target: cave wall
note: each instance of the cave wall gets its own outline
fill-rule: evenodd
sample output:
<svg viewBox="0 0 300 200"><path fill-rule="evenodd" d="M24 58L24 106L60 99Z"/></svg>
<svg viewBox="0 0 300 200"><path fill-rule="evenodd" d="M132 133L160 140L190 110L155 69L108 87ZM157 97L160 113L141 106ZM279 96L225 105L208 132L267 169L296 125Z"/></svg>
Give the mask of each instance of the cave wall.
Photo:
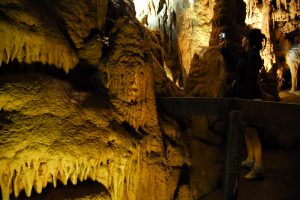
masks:
<svg viewBox="0 0 300 200"><path fill-rule="evenodd" d="M178 54L182 65L187 75L184 80L185 94L192 96L224 96L228 88L228 84L231 80L231 75L233 66L229 66L226 70L222 56L218 49L218 34L225 31L229 40L229 48L235 57L239 57L241 49L239 44L245 27L245 12L246 8L243 1L148 1L144 4L135 1L136 12L137 18L145 25L151 29L160 30L164 36L176 35L177 39L170 43L168 40L162 41L167 44L173 46L174 49L178 49L178 52L173 52L173 54ZM176 15L176 20L173 20L174 12Z"/></svg>
<svg viewBox="0 0 300 200"><path fill-rule="evenodd" d="M196 123L189 129L181 127L179 121L166 116L157 109L156 96L182 96L183 92L176 84L168 79L164 66L166 51L161 34L146 28L136 19L132 1L115 0L107 1L102 0L80 1L15 1L7 0L0 3L1 64L0 73L0 178L1 195L3 200L22 195L29 196L33 193L44 193L46 186L59 187L89 180L99 182L105 189L105 199L112 199L151 199L196 199L213 194L220 197L220 185L222 161L221 156L220 143L215 144L215 140L219 141L220 137L208 129L201 130ZM208 122L204 121L200 127L205 127ZM193 143L188 142L195 139Z"/></svg>
<svg viewBox="0 0 300 200"><path fill-rule="evenodd" d="M136 15L139 20L146 26L152 30L160 30L163 38L166 60L165 66L170 69L171 79L178 79L182 82L182 77L185 78L190 69L190 64L194 53L202 54L208 46L211 29L211 21L213 14L212 10L215 3L215 1L195 1L191 0L177 1L153 0L149 0L143 3L140 1L135 1Z"/></svg>
<svg viewBox="0 0 300 200"><path fill-rule="evenodd" d="M22 193L30 197L33 190L40 194L48 184L56 186L58 181L64 184L75 184L79 181L93 180L102 184L107 192L108 199L158 199L221 199L221 191L223 164L223 153L224 126L214 127L218 119L213 119L206 116L193 116L189 119L176 119L167 115L157 108L157 97L166 96L201 96L224 97L231 83L234 69L222 55L218 46L218 35L222 32L227 32L228 46L234 57L239 57L241 52L240 42L248 24L257 27L261 26L269 39L266 55L270 57L270 61L281 61L286 51L279 48L287 44L287 49L297 43L297 29L292 29L298 22L299 16L291 11L286 12L291 19L282 18L277 12L286 9L283 3L273 13L272 6L265 1L259 1L250 13L250 1L235 0L179 1L149 0L144 2L127 0L53 1L47 0L39 1L3 0L0 4L0 77L0 185L3 199L7 200L11 194L17 197Z"/></svg>

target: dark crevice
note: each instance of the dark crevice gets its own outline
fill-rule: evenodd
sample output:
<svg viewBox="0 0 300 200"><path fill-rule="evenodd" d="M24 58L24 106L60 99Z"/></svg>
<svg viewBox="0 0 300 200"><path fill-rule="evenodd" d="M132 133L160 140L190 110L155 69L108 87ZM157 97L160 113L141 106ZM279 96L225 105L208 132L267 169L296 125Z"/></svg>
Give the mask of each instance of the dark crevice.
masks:
<svg viewBox="0 0 300 200"><path fill-rule="evenodd" d="M52 77L67 81L72 84L75 89L93 92L107 93L107 91L104 87L102 83L103 74L96 68L92 67L85 63L81 62L77 65L75 69L70 70L68 74L62 69L58 68L54 65L44 64L37 62L31 63L33 64L19 63L16 59L7 64L3 62L0 68L0 77L3 76L17 74L21 74L38 73L48 75Z"/></svg>
<svg viewBox="0 0 300 200"><path fill-rule="evenodd" d="M13 121L9 118L11 117L9 117L11 113L3 110L2 111L0 107L0 130L2 130L4 126L5 125L13 123ZM0 144L1 146L1 141Z"/></svg>
<svg viewBox="0 0 300 200"><path fill-rule="evenodd" d="M184 163L181 169L179 177L179 181L178 182L177 187L174 193L174 198L172 199L176 200L179 194L179 190L182 185L189 185L190 183L190 167L185 163Z"/></svg>
<svg viewBox="0 0 300 200"><path fill-rule="evenodd" d="M168 135L164 134L162 135L163 139L163 142L166 143L170 143L172 147L177 147L177 145L176 141L169 137Z"/></svg>
<svg viewBox="0 0 300 200"><path fill-rule="evenodd" d="M163 8L164 6L165 4L166 6L166 1L164 0L160 0L159 2L159 6L157 12L157 14L159 14Z"/></svg>
<svg viewBox="0 0 300 200"><path fill-rule="evenodd" d="M131 133L131 135L135 138L139 140L144 139L142 138L146 135L143 135L147 132L145 132L141 129L139 128L137 132L128 122L123 122L122 125L125 129L127 132Z"/></svg>
<svg viewBox="0 0 300 200"><path fill-rule="evenodd" d="M95 28L96 29L92 29L89 34L84 40L84 43L88 42L94 38L95 36L99 35L101 37L105 36L104 35L104 33L99 31L99 29Z"/></svg>
<svg viewBox="0 0 300 200"><path fill-rule="evenodd" d="M44 65L41 63L35 62L31 64L24 63L20 63L16 60L12 60L14 61L10 61L7 65L6 63L2 63L2 65L0 69L0 76L8 75L9 74L24 73L39 72L53 76L58 78L65 79L67 78L67 74L61 69L59 69L54 65L47 65L49 64Z"/></svg>
<svg viewBox="0 0 300 200"><path fill-rule="evenodd" d="M136 132L134 128L130 126L127 122L124 122L121 124L115 120L112 120L110 123L110 128L116 132L117 132L125 136L127 136L131 138L133 138L137 140L139 140L143 139L143 135L140 134Z"/></svg>
<svg viewBox="0 0 300 200"><path fill-rule="evenodd" d="M11 22L14 21L1 10L0 11L0 19L7 22ZM17 7L16 9L18 9Z"/></svg>
<svg viewBox="0 0 300 200"><path fill-rule="evenodd" d="M69 80L73 85L74 86L79 89L96 91L100 90L102 91L106 91L106 90L103 85L102 81L102 77L103 75L97 68L90 66L86 63L84 61L80 61L78 65L74 69L70 70L69 74L68 75Z"/></svg>

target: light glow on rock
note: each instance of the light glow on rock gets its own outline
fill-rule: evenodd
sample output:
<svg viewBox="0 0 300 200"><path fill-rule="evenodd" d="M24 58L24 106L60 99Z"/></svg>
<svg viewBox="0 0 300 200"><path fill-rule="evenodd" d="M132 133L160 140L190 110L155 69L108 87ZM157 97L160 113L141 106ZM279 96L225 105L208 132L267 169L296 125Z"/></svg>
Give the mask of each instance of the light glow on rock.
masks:
<svg viewBox="0 0 300 200"><path fill-rule="evenodd" d="M271 69L273 64L276 63L275 58L273 47L271 43L270 42L270 20L271 20L269 15L270 11L270 9L269 5L264 3L263 6L259 6L257 1L251 1L243 0L246 4L246 16L245 23L251 27L261 29L262 33L266 34L267 40L267 41L265 49L261 52L261 56L264 61L264 66L267 71Z"/></svg>
<svg viewBox="0 0 300 200"><path fill-rule="evenodd" d="M194 54L202 55L203 52L208 48L211 31L211 21L213 14L214 1L198 1L192 0L184 1L174 0L170 1L148 0L143 1L139 0L134 0L136 12L136 16L144 25L153 30L160 30L163 34L167 34L166 38L173 37L171 41L177 43L175 48L178 48L179 55L182 65L187 73L189 73L191 60ZM172 21L174 15L176 20ZM167 45L173 45L172 43Z"/></svg>

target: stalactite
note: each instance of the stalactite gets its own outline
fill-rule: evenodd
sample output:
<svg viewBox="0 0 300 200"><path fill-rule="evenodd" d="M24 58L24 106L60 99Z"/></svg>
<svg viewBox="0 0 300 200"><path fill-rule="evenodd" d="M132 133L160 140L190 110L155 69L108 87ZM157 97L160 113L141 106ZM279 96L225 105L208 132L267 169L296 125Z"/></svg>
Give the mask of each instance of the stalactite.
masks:
<svg viewBox="0 0 300 200"><path fill-rule="evenodd" d="M21 191L25 189L26 196L30 198L33 187L37 193L41 193L43 188L47 186L48 181L56 187L57 180L61 181L66 186L69 179L76 186L78 178L81 182L89 178L95 181L97 181L112 189L112 193L113 199L122 199L125 189L127 189L126 194L134 198L134 194L129 191L135 191L138 186L138 176L133 176L140 170L140 156L141 152L138 148L134 154L127 160L120 160L120 163L114 164L109 164L107 158L99 159L98 161L94 160L75 160L77 159L67 160L66 159L46 161L42 162L38 159L26 162L19 166L20 161L17 159L4 161L3 158L0 163L1 167L0 172L1 181L0 182L3 200L8 200L10 193L14 193L14 197L18 197ZM133 180L130 185L125 188L125 173L128 181ZM135 163L134 167L131 163Z"/></svg>
<svg viewBox="0 0 300 200"><path fill-rule="evenodd" d="M1 64L4 62L7 64L12 61L16 59L20 63L24 62L30 64L36 62L41 62L44 64L55 65L56 67L64 69L67 73L71 69L72 69L76 66L78 62L78 58L76 54L67 43L63 39L45 40L45 36L41 35L37 36L33 36L33 33L27 32L27 34L23 34L22 31L8 24L4 25L0 27L6 27L0 34L4 38L7 40L1 40L1 46L3 47L3 51L0 55L2 55Z"/></svg>

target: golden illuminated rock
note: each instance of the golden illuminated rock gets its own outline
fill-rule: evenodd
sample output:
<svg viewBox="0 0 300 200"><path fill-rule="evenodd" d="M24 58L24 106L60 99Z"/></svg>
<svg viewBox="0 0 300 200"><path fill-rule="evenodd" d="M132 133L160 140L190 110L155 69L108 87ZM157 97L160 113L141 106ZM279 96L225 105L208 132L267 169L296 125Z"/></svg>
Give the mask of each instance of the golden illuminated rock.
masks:
<svg viewBox="0 0 300 200"><path fill-rule="evenodd" d="M151 192L151 199L170 199L174 192L178 178L174 177L167 188L166 184L169 174L177 172L171 166L181 166L185 161L184 152L180 152L175 155L164 158L162 154L162 141L147 135L139 139L138 133L130 132L122 126L122 118L110 102L107 97L99 94L75 90L70 83L45 75L34 73L30 74L8 75L1 78L0 100L1 114L1 119L8 122L1 125L0 169L2 198L7 199L11 192L17 197L24 189L27 196L31 195L33 189L39 194L49 183L56 187L58 181L66 185L68 181L75 185L80 182L90 179L104 185L108 190L112 199L141 199L147 193ZM169 158L171 163L178 160L175 164L167 165ZM174 188L169 188L172 183ZM130 134L136 134L135 138Z"/></svg>
<svg viewBox="0 0 300 200"><path fill-rule="evenodd" d="M31 190L35 189L37 193L41 193L43 188L49 183L56 187L57 181L67 184L68 180L75 184L88 178L101 183L107 188L112 188L111 195L114 200L122 197L124 184L120 184L119 180L124 182L125 176L129 172L126 168L131 168L131 162L141 162L138 153L139 145L135 145L131 137L121 134L118 140L118 132L126 132L112 120L119 119L111 109L111 105L100 97L92 96L87 92L74 91L69 83L53 78L39 74L27 75L21 74L16 77L7 76L1 79L0 97L4 118L12 122L2 126L0 138L2 142L0 154L1 160L0 176L5 177L6 181L1 181L2 198L6 200L12 191L16 197L24 189L27 196L31 196ZM97 107L97 102L101 102L102 107ZM133 149L138 150L134 154ZM125 146L121 148L120 143Z"/></svg>
<svg viewBox="0 0 300 200"><path fill-rule="evenodd" d="M169 199L173 198L179 183L179 174L183 165L191 166L188 150L182 142L181 133L176 121L159 119L156 104L156 95L164 95L179 96L183 92L167 78L163 65L164 60L159 35L146 29L140 23L125 12L127 16L117 15L109 22L105 20L108 6L108 1L45 1L40 2L2 1L0 7L2 14L0 18L1 49L0 118L0 187L3 200L7 200L11 196L17 197L24 192L29 197L33 192L40 193L50 184L54 187L60 187L58 183L76 185L80 182L90 180L98 182L103 186L97 199L145 199ZM176 132L171 142L165 141L163 135L172 135ZM116 1L113 9L123 9ZM95 199L91 194L81 198ZM111 23L109 30L105 30L106 23ZM53 199L61 198L54 195Z"/></svg>
<svg viewBox="0 0 300 200"><path fill-rule="evenodd" d="M265 23L264 31L271 40L272 32L271 20L276 19L268 15L271 7L262 7L254 1L247 8L243 0L233 1L206 0L202 1L185 0L181 1L149 0L145 1L119 0L45 0L37 1L3 0L0 4L0 186L3 200L22 195L31 196L34 192L43 194L47 187L61 187L59 183L67 185L90 181L99 183L99 193L95 199L111 199L115 200L130 199L199 199L204 198L221 199L220 188L223 169L222 135L208 128L211 122L206 116L183 119L168 116L159 108L157 98L165 96L202 96L225 97L234 71L234 66L227 65L218 46L218 36L220 32L226 32L229 41L228 46L235 58L240 56L240 41L245 29L245 18L256 25ZM94 199L91 193L79 198ZM271 42L267 48L272 52ZM59 199L56 195L47 198Z"/></svg>
<svg viewBox="0 0 300 200"><path fill-rule="evenodd" d="M45 23L45 20L52 20L50 19L43 19L42 13L38 9L34 10L28 2L21 5L20 1L14 1L15 8L8 7L4 6L10 1L2 1L0 5L3 16L9 17L12 21L8 21L5 17L0 17L0 47L1 45L0 54L0 65L3 63L8 63L15 60L29 64L36 62L40 62L44 64L52 64L63 69L67 72L75 67L78 62L78 57L67 41L62 33L58 31L58 27L54 24L49 23Z"/></svg>
<svg viewBox="0 0 300 200"><path fill-rule="evenodd" d="M184 68L184 76L189 73L191 60L194 54L196 53L200 55L206 50L209 45L209 41L211 29L211 21L213 14L213 8L216 1L187 1L189 0L181 1L175 0L171 1L157 0L151 0L143 1L135 0L136 16L143 24L153 30L161 30L163 37L163 41L166 53L166 66L171 69L172 77L170 77L176 81L180 78L182 72L178 68Z"/></svg>
<svg viewBox="0 0 300 200"><path fill-rule="evenodd" d="M191 63L191 67L190 72L186 80L186 84L185 93L189 96L208 96L219 97L224 96L225 78L226 73L223 58L218 48L212 48L205 53L201 59L197 54L195 54ZM214 58L210 57L210 56L214 55Z"/></svg>

